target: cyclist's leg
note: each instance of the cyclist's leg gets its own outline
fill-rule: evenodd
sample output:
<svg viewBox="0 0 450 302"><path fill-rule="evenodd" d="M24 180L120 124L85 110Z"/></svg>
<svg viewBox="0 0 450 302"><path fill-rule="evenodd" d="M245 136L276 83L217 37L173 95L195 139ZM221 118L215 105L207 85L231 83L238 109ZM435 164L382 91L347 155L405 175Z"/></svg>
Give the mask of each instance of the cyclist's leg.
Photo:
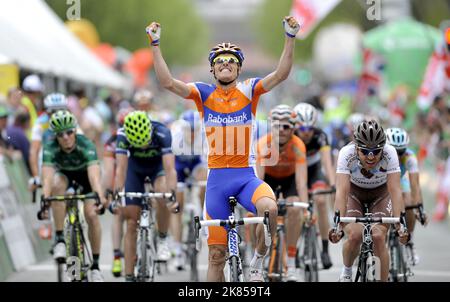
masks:
<svg viewBox="0 0 450 302"><path fill-rule="evenodd" d="M330 227L329 218L329 213L327 201L327 195L315 195L314 198L314 202L317 208L318 216L318 222L319 230L322 241L322 251L321 255L322 263L325 269L331 268L332 263L328 253L328 231ZM308 181L309 189L313 192L319 190L325 190L329 189L327 182L325 177L321 171L321 166L318 164L308 168Z"/></svg>
<svg viewBox="0 0 450 302"><path fill-rule="evenodd" d="M206 163L202 162L200 162L200 163L196 165L192 172L193 175L195 180L199 182L208 180L207 179L207 167ZM201 186L199 189L199 199L202 207L203 209L204 203L206 188L205 186Z"/></svg>
<svg viewBox="0 0 450 302"><path fill-rule="evenodd" d="M343 276L351 277L353 264L357 256L359 255L360 247L362 240L363 226L357 223L351 223L344 226L344 230L347 239L344 241L342 253L343 257L343 262L344 266L341 275L341 280ZM343 216L355 217L359 217L363 216L363 208L359 201L355 197L352 193L353 186L351 187L350 193L347 200L347 212Z"/></svg>
<svg viewBox="0 0 450 302"><path fill-rule="evenodd" d="M372 230L372 236L374 244L374 255L380 258L381 271L380 273L381 281L385 282L388 280L389 270L389 257L388 250L387 246L385 242L386 238L390 225L375 225ZM388 193L386 184L381 187L374 189L372 193L374 197L378 197L378 199L370 205L369 210L373 215L375 217L392 217L392 202Z"/></svg>
<svg viewBox="0 0 450 302"><path fill-rule="evenodd" d="M124 241L124 249L125 271L126 278L134 275L134 269L136 258L137 224L141 209L140 200L136 198L131 199L126 197L125 201L125 205L122 210L122 213L127 225ZM125 192L144 192L144 177L136 172L132 164L128 165L125 187Z"/></svg>
<svg viewBox="0 0 450 302"><path fill-rule="evenodd" d="M62 234L64 227L64 220L66 212L66 206L64 202L52 202L51 205L54 221L57 242L62 240L64 242L64 238ZM52 195L64 195L66 192L69 183L68 179L65 175L60 172L56 172L54 176L52 186Z"/></svg>
<svg viewBox="0 0 450 302"><path fill-rule="evenodd" d="M220 173L222 169L212 169L209 173L205 198L205 205L203 211L203 219L209 220L214 219L227 219L230 214L230 211L227 199L231 194L228 189L230 183L224 183L223 177ZM209 253L208 258L208 262L207 281L217 282L221 282L225 281L224 271L227 249L227 230L223 227L210 226L206 230Z"/></svg>
<svg viewBox="0 0 450 302"><path fill-rule="evenodd" d="M275 236L276 228L277 227L276 222L278 210L277 208L276 199L272 190L268 184L264 182L256 176L255 171L251 168L246 168L241 171L240 175L235 177L245 184L238 196L238 200L245 209L259 216L264 216L264 211L269 211L270 231L272 237ZM263 261L268 249L265 244L264 233L265 226L259 223L256 228L256 240L257 238L255 253L250 265L250 281L263 281L262 270L263 272Z"/></svg>

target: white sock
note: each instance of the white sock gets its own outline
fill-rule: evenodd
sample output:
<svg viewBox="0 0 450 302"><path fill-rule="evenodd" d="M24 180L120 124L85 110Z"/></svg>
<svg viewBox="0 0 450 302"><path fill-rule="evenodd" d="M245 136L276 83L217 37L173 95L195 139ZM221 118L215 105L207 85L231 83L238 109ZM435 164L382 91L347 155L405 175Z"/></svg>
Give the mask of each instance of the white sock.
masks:
<svg viewBox="0 0 450 302"><path fill-rule="evenodd" d="M342 271L342 273L340 274L347 276L352 276L352 269L351 265L350 267L346 267L344 264Z"/></svg>
<svg viewBox="0 0 450 302"><path fill-rule="evenodd" d="M288 257L287 260L287 264L288 268L295 268L295 257Z"/></svg>
<svg viewBox="0 0 450 302"><path fill-rule="evenodd" d="M260 255L255 249L255 253L250 263L250 267L257 268L258 268L262 269L264 257L266 255Z"/></svg>

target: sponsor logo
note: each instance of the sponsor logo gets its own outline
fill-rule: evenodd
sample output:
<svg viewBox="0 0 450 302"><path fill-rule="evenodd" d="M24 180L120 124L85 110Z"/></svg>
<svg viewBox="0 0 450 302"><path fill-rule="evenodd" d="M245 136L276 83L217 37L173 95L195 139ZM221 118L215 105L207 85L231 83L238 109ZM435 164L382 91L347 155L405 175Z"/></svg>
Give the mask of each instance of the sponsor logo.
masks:
<svg viewBox="0 0 450 302"><path fill-rule="evenodd" d="M208 117L207 122L209 122L219 124L227 124L240 123L244 123L248 121L249 120L246 112L243 113L235 116L226 115L224 116L220 115L208 114Z"/></svg>

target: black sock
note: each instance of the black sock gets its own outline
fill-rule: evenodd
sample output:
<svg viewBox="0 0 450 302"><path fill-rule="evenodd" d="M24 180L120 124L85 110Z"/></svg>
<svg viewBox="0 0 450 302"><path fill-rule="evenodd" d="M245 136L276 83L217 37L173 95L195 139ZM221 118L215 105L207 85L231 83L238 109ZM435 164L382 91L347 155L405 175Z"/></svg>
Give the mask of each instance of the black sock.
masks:
<svg viewBox="0 0 450 302"><path fill-rule="evenodd" d="M93 262L91 268L92 270L97 269L95 270L99 270L99 254L93 254Z"/></svg>
<svg viewBox="0 0 450 302"><path fill-rule="evenodd" d="M64 235L63 233L65 232L61 231L55 231L55 239L56 243L61 243L59 242L65 243Z"/></svg>
<svg viewBox="0 0 450 302"><path fill-rule="evenodd" d="M322 252L327 253L328 253L328 240L322 240Z"/></svg>
<svg viewBox="0 0 450 302"><path fill-rule="evenodd" d="M114 259L120 259L122 257L122 253L120 249L114 249Z"/></svg>

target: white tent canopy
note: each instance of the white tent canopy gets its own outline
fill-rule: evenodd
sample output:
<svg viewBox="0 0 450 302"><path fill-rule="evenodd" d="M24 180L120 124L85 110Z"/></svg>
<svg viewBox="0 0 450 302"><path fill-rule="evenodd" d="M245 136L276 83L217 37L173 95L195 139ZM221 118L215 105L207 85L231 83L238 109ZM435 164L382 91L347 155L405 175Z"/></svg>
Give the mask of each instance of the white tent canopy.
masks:
<svg viewBox="0 0 450 302"><path fill-rule="evenodd" d="M85 83L122 89L127 89L129 85L125 78L102 62L69 31L55 13L41 0L0 0L0 56L6 57L21 67L44 73L47 73Z"/></svg>

